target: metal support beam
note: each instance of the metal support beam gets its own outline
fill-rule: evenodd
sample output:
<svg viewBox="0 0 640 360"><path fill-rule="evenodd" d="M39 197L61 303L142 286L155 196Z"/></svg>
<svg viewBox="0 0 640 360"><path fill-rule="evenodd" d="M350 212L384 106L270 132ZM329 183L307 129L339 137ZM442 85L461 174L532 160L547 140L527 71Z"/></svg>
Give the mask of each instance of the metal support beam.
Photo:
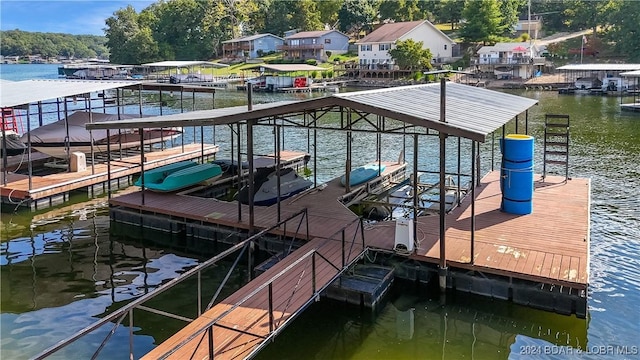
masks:
<svg viewBox="0 0 640 360"><path fill-rule="evenodd" d="M440 158L440 180L439 189L440 193L439 214L440 225L439 232L440 242L439 277L439 287L443 293L446 289L447 266L446 259L446 189L445 185L446 177L446 142L447 134L440 132L439 136ZM441 91L440 98L440 122L446 122L446 79L442 77L440 87Z"/></svg>

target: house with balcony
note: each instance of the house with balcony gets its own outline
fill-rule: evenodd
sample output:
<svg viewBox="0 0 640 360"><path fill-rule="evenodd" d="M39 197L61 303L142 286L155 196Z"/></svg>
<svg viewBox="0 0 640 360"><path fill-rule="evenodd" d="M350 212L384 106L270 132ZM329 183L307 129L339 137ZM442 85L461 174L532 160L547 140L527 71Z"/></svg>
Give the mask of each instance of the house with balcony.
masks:
<svg viewBox="0 0 640 360"><path fill-rule="evenodd" d="M320 61L328 60L327 51L330 51L332 55L347 53L349 44L349 37L340 31L334 30L326 30L322 31L309 31L299 32L286 36L283 44L277 48L283 52L283 58L288 59L294 59L301 60L314 59Z"/></svg>
<svg viewBox="0 0 640 360"><path fill-rule="evenodd" d="M227 59L252 59L257 58L269 53L277 51L279 46L283 45L284 39L269 33L264 34L258 34L230 40L222 42L223 53L223 57Z"/></svg>
<svg viewBox="0 0 640 360"><path fill-rule="evenodd" d="M450 62L454 56L454 51L457 50L456 43L450 38L427 20L417 21L389 23L384 24L357 42L360 70L395 70L394 60L389 53L389 50L393 49L398 41L404 41L411 39L416 42L423 42L423 49L429 49L433 57L433 63L438 64Z"/></svg>
<svg viewBox="0 0 640 360"><path fill-rule="evenodd" d="M484 46L477 51L477 55L473 60L477 71L493 73L497 79L511 79L516 78L527 79L532 77L545 66L545 58L540 55L541 51L535 44L528 42L510 42L506 43L497 43L491 46Z"/></svg>

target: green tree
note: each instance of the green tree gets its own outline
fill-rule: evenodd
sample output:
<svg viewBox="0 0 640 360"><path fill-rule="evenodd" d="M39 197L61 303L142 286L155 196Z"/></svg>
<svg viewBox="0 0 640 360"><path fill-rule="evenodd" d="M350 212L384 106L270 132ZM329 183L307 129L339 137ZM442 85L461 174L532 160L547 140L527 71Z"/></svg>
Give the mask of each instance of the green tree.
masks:
<svg viewBox="0 0 640 360"><path fill-rule="evenodd" d="M129 40L135 37L140 30L138 24L138 15L133 7L130 5L114 12L114 15L105 20L106 25L105 32L107 39L107 45L111 51L110 61L123 64L135 64L139 62L136 56L135 48L130 47Z"/></svg>
<svg viewBox="0 0 640 360"><path fill-rule="evenodd" d="M615 13L622 1L608 0L591 1L583 0L565 0L567 6L563 12L565 18L564 22L568 29L573 30L588 29L592 29L595 35L597 33L598 27L606 25L610 19L610 14Z"/></svg>
<svg viewBox="0 0 640 360"><path fill-rule="evenodd" d="M463 17L466 21L460 30L461 37L467 42L481 42L484 44L488 42L495 42L498 36L502 35L504 31L502 14L500 12L500 3L496 0L478 0L466 2L463 12Z"/></svg>
<svg viewBox="0 0 640 360"><path fill-rule="evenodd" d="M634 1L624 1L616 11L610 14L610 22L612 24L607 38L614 42L614 49L620 54L628 56L630 62L640 62L640 29L638 24L640 24L640 2Z"/></svg>
<svg viewBox="0 0 640 360"><path fill-rule="evenodd" d="M447 22L451 24L451 29L454 30L459 23L462 18L463 6L463 2L459 0L442 0L437 3L436 11L435 13L437 21L443 23Z"/></svg>
<svg viewBox="0 0 640 360"><path fill-rule="evenodd" d="M339 27L343 32L358 34L361 30L370 28L373 21L377 15L377 8L374 0L345 0L341 8L338 13Z"/></svg>
<svg viewBox="0 0 640 360"><path fill-rule="evenodd" d="M320 14L316 7L316 2L313 0L300 0L293 2L295 5L293 13L291 15L291 26L302 31L309 31L320 30L325 27L320 18Z"/></svg>
<svg viewBox="0 0 640 360"><path fill-rule="evenodd" d="M432 54L428 48L423 48L423 42L416 42L412 39L408 39L404 41L397 41L394 48L388 51L389 53L399 67L400 68L405 70L422 69L430 69L431 67Z"/></svg>
<svg viewBox="0 0 640 360"><path fill-rule="evenodd" d="M510 35L515 34L515 25L517 24L520 11L521 8L528 4L527 3L526 0L501 0L500 3L500 11L502 15L502 20L500 26L504 29L504 33Z"/></svg>
<svg viewBox="0 0 640 360"><path fill-rule="evenodd" d="M344 0L322 0L316 2L316 6L320 14L320 21L324 24L328 24L333 27L337 23L338 19L338 13L344 2Z"/></svg>

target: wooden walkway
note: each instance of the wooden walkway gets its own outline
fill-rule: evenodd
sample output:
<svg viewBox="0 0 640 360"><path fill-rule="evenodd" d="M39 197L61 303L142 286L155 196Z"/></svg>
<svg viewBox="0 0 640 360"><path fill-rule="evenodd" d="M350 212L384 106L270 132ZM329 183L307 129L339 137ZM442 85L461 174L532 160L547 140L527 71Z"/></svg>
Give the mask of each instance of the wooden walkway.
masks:
<svg viewBox="0 0 640 360"><path fill-rule="evenodd" d="M498 171L493 171L483 179L482 186L476 189L476 222L474 264L470 263L471 216L470 196L446 218L446 255L449 266L540 282L569 286L578 289L586 289L589 278L590 184L588 179L574 178L564 184L564 177L547 176L545 183L540 181L540 177L536 175L532 214L526 215L508 214L500 211L501 193ZM420 217L416 237L419 244L416 254L411 256L415 259L435 263L439 262L439 218L435 215ZM390 250L394 245L394 223L383 222L369 228L365 231L366 245Z"/></svg>
<svg viewBox="0 0 640 360"><path fill-rule="evenodd" d="M30 190L28 176L24 175L9 173L6 186L0 186L0 194L3 199L8 199L11 203L23 201L36 201L50 197L65 194L71 191L105 183L109 180L106 163L96 164L93 169L89 164L84 172L65 172L42 176L32 176L32 185ZM180 146L159 151L145 152L145 169L151 169L179 161L197 159L203 154L201 144L189 144L184 146L184 149ZM140 155L111 161L111 181L140 173ZM204 156L214 155L218 150L218 145L204 145Z"/></svg>
<svg viewBox="0 0 640 360"><path fill-rule="evenodd" d="M588 283L590 182L586 179L574 179L565 183L564 178L548 177L544 184L537 177L533 214L522 216L506 214L499 211L501 197L498 172L493 172L484 178L476 193L476 226L474 264L470 264L470 196L447 216L446 245L448 265L452 268L473 270L549 284L569 285L574 288L585 289ZM321 187L281 202L281 219L304 208L308 209L309 231L312 240L225 300L218 304L146 355L144 359L157 359L171 353L170 358L208 358L208 334L205 330L214 320L219 319L212 332L216 358L229 359L244 358L261 345L269 332L269 308L266 284L273 280L273 327L277 327L312 300L313 271L309 252L316 250L340 269L342 252L339 236L326 240L342 227L358 218L337 199L345 195L345 190L336 179ZM174 218L248 229L249 206L241 206L242 220L238 221L238 204L185 195L146 192L145 205L141 205L141 193L137 192L112 199L111 205L170 216ZM439 257L439 220L437 214L419 217L418 250L410 258L437 264ZM395 222L382 222L365 228L366 247L392 250L394 243ZM255 227L266 228L277 222L276 204L270 207L255 207ZM316 289L326 285L339 271L316 256ZM345 233L348 248L347 263L363 250L355 221ZM234 308L235 304L254 291L257 295ZM277 279L272 279L297 261L298 263ZM303 222L299 233L304 234L307 229ZM386 171L394 168L389 164Z"/></svg>

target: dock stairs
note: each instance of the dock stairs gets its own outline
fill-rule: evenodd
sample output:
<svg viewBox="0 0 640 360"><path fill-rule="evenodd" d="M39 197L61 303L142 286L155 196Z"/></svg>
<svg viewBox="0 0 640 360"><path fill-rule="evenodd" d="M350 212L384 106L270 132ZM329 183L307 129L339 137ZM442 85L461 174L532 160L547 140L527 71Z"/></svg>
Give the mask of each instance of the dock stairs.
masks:
<svg viewBox="0 0 640 360"><path fill-rule="evenodd" d="M550 167L560 168L564 170L565 181L570 180L568 172L569 156L569 134L570 122L569 115L551 114L546 114L545 118L544 135L543 162L543 172L542 176L543 182L546 177Z"/></svg>

